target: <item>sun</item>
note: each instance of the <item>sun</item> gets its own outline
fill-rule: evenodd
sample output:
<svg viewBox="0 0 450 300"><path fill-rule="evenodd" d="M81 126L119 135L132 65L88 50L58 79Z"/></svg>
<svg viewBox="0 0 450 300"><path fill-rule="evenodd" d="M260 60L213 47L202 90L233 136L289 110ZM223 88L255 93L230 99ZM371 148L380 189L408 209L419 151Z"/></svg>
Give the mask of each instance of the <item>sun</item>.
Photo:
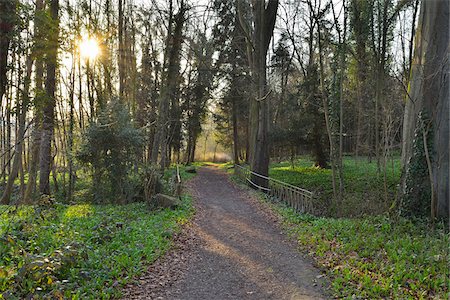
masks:
<svg viewBox="0 0 450 300"><path fill-rule="evenodd" d="M90 37L85 37L80 41L79 48L81 57L91 60L93 60L97 58L100 54L100 47L98 42L96 38Z"/></svg>

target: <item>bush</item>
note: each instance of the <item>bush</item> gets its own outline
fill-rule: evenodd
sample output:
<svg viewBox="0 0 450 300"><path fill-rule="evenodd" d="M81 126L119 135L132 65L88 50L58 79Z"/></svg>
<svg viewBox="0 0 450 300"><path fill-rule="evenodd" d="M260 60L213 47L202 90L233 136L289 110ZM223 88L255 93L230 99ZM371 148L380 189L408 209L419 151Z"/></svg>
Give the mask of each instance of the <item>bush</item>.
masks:
<svg viewBox="0 0 450 300"><path fill-rule="evenodd" d="M144 138L140 130L133 127L129 111L117 98L113 98L99 114L97 121L90 124L79 149L77 156L80 162L92 168L92 177L94 200L97 203L106 203L105 199L110 199L116 202L128 202L133 198L134 192L133 178L130 177L135 163L138 159L137 154L139 149L143 144Z"/></svg>

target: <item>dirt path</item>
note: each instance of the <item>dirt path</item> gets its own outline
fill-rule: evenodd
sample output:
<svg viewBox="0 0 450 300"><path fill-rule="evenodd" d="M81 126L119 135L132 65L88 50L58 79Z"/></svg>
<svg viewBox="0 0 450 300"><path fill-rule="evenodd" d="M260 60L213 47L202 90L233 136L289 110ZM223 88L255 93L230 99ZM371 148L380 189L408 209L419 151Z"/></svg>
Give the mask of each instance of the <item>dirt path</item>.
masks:
<svg viewBox="0 0 450 300"><path fill-rule="evenodd" d="M196 199L197 213L195 224L177 243L179 247L165 258L155 264L148 274L139 280L141 285L127 288L125 294L126 299L234 299L325 299L321 272L313 267L310 261L302 257L296 250L292 242L288 241L274 222L259 206L247 191L242 190L230 183L225 173L212 167L199 169L198 175L190 182L190 191Z"/></svg>

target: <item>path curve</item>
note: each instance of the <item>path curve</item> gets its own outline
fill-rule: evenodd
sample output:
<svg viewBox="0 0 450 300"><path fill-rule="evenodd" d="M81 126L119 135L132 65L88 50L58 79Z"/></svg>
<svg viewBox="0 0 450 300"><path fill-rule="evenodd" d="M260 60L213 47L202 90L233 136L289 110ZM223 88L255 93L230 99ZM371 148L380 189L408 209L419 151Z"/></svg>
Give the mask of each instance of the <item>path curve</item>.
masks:
<svg viewBox="0 0 450 300"><path fill-rule="evenodd" d="M167 274L176 273L175 279L160 283L157 289L144 279L138 290L134 289L133 293L128 293L128 299L152 298L165 299L285 299L326 299L323 279L319 270L314 267L309 259L303 257L281 231L274 220L260 206L248 191L242 190L229 181L228 177L223 171L213 167L199 168L197 176L189 182L189 190L196 200L197 215L195 224L187 235L190 242L182 241L183 246L175 253L170 254L163 264L171 270L162 270ZM155 280L154 276L150 276L148 281ZM153 286L153 293L147 291Z"/></svg>

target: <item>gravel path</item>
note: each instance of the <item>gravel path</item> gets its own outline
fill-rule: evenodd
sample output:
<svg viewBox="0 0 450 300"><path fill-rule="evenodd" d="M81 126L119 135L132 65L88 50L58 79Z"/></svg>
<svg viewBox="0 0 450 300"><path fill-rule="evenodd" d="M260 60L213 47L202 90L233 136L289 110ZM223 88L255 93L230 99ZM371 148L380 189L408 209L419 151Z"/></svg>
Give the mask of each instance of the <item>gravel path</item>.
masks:
<svg viewBox="0 0 450 300"><path fill-rule="evenodd" d="M189 182L190 193L196 198L197 215L194 225L187 229L178 240L176 249L163 259L151 267L148 273L141 278L138 285L131 286L125 289L125 299L247 299L322 299L327 298L324 287L324 279L318 269L314 268L310 260L301 256L296 250L294 244L282 234L273 217L246 191L240 189L230 182L224 172L213 167L200 168L197 176Z"/></svg>

